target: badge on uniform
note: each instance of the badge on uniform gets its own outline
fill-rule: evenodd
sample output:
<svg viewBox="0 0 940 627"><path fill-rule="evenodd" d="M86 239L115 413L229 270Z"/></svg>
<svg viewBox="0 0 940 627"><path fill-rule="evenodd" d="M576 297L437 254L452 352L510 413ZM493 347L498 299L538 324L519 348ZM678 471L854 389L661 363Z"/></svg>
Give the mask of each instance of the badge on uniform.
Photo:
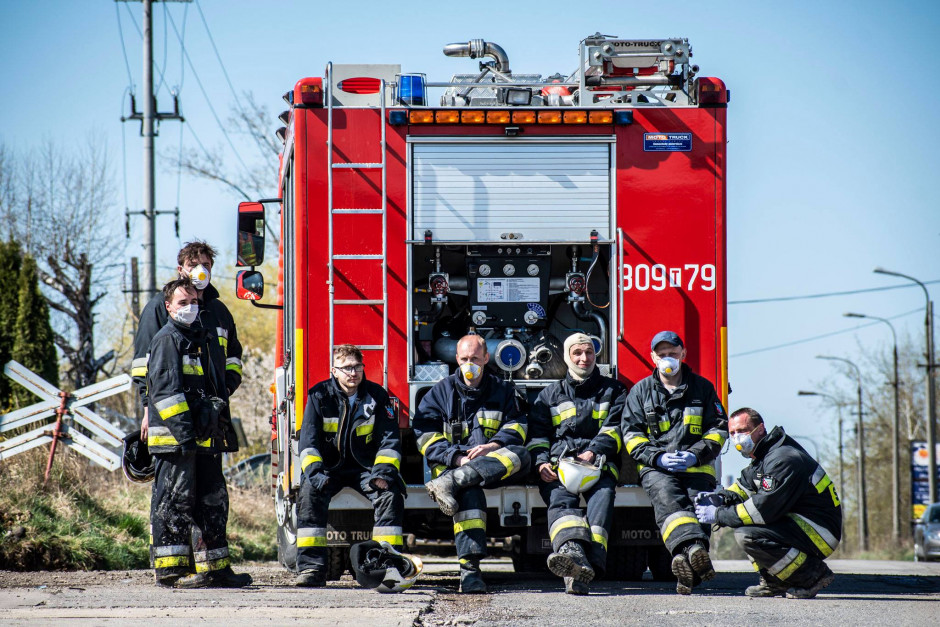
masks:
<svg viewBox="0 0 940 627"><path fill-rule="evenodd" d="M721 402L717 401L713 404L715 404L715 409L718 416L723 416L724 414L724 410L722 405Z"/></svg>
<svg viewBox="0 0 940 627"><path fill-rule="evenodd" d="M772 490L774 486L774 477L765 475L761 480L761 488L768 491Z"/></svg>

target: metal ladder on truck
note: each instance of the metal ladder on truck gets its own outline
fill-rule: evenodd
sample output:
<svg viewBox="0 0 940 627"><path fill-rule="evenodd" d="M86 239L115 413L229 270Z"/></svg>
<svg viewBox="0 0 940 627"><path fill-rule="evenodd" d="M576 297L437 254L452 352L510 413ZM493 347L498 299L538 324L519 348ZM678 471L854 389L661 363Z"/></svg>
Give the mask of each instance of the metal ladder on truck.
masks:
<svg viewBox="0 0 940 627"><path fill-rule="evenodd" d="M334 335L337 306L381 306L383 319L381 344L356 344L362 351L382 351L383 387L388 387L388 303L387 178L386 135L386 83L384 79L380 79L380 125L381 131L379 143L381 158L380 162L364 163L334 163L333 112L333 80L332 61L327 66L327 86L326 93L328 126L327 139L328 169L328 254L329 329L330 363L332 363L332 352L336 345ZM359 215L382 214L381 254L334 254L334 217L337 213ZM381 208L338 208L334 206L333 185L333 174L335 169L381 169ZM382 299L335 299L334 278L336 260L375 260L381 264L382 286Z"/></svg>

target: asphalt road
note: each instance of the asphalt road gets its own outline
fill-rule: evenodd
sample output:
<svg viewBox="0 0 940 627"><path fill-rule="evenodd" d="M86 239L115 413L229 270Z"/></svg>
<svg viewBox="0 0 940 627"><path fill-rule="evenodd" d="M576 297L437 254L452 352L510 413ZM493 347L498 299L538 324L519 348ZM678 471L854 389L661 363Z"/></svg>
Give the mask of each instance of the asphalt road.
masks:
<svg viewBox="0 0 940 627"><path fill-rule="evenodd" d="M412 590L398 595L382 595L359 587L349 576L318 590L291 588L292 577L274 563L243 568L253 574L256 583L244 590L170 590L154 587L150 571L0 573L0 624L26 625L79 624L111 625L196 624L204 625L271 624L456 626L461 625L607 625L611 624L702 625L778 624L797 625L935 625L940 617L940 564L869 561L830 561L838 578L814 600L752 599L743 596L743 588L757 580L746 562L729 561L715 562L720 575L688 597L676 596L673 585L661 582L602 582L594 584L589 598L565 596L560 581L549 576L512 573L511 563L497 560L483 562L492 594L473 596L456 595L457 569L455 561L429 560L426 573Z"/></svg>

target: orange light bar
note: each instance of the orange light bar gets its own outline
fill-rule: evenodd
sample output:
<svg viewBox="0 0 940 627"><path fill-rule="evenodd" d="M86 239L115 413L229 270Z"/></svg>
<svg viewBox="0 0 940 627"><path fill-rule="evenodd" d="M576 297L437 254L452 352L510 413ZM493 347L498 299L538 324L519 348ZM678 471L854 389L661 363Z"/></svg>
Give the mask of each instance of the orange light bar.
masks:
<svg viewBox="0 0 940 627"><path fill-rule="evenodd" d="M509 111L486 111L486 122L490 124L507 124L511 122L511 115Z"/></svg>
<svg viewBox="0 0 940 627"><path fill-rule="evenodd" d="M513 111L512 114L512 122L518 124L528 124L536 122L536 113L533 111Z"/></svg>
<svg viewBox="0 0 940 627"><path fill-rule="evenodd" d="M467 124L482 124L486 122L486 114L482 111L461 111L461 122Z"/></svg>
<svg viewBox="0 0 940 627"><path fill-rule="evenodd" d="M540 111L538 114L538 123L543 124L560 124L562 121L562 113L558 111Z"/></svg>
<svg viewBox="0 0 940 627"><path fill-rule="evenodd" d="M588 117L587 113L584 111L565 111L563 114L563 122L566 124L583 124L587 123Z"/></svg>
<svg viewBox="0 0 940 627"><path fill-rule="evenodd" d="M457 124L460 120L460 112L455 110L443 110L435 112L435 120L437 123L452 124Z"/></svg>
<svg viewBox="0 0 940 627"><path fill-rule="evenodd" d="M592 124L611 124L613 121L613 113L609 111L593 111L588 114L588 121Z"/></svg>
<svg viewBox="0 0 940 627"><path fill-rule="evenodd" d="M434 122L434 112L426 110L411 110L409 113L409 121L413 124L426 124Z"/></svg>

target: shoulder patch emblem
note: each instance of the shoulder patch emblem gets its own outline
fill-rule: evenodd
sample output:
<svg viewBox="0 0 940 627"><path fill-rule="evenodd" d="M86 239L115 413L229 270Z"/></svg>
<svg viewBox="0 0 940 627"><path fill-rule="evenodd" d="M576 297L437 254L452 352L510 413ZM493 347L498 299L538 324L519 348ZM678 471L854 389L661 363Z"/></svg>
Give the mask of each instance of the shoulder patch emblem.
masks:
<svg viewBox="0 0 940 627"><path fill-rule="evenodd" d="M773 490L775 483L773 476L765 475L761 480L761 488L765 490L769 491Z"/></svg>
<svg viewBox="0 0 940 627"><path fill-rule="evenodd" d="M720 417L724 416L724 410L722 405L721 402L717 401L714 404L717 415Z"/></svg>
<svg viewBox="0 0 940 627"><path fill-rule="evenodd" d="M394 410L390 404L386 408L389 420L394 420L395 415L394 414Z"/></svg>

